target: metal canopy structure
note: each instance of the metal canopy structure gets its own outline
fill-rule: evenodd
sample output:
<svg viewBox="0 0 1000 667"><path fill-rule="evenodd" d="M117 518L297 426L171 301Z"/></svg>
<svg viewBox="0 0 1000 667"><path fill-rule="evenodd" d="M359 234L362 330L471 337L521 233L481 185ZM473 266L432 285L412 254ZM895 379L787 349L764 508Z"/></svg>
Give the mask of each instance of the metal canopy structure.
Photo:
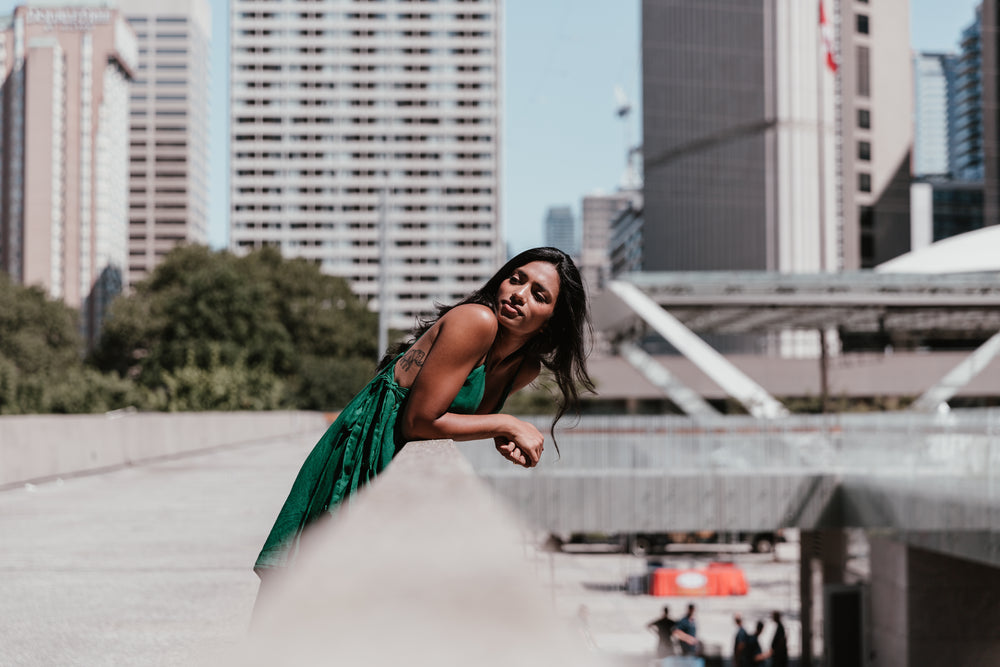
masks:
<svg viewBox="0 0 1000 667"><path fill-rule="evenodd" d="M933 411L946 406L947 401L1000 353L1000 273L950 274L896 274L865 271L833 274L781 274L769 272L720 272L632 273L612 282L594 301L594 319L598 328L619 348L628 350L633 340L653 329L746 407L755 417L774 418L788 413L779 402L695 334L762 334L797 330L836 331L842 334L902 334L986 342L913 403L914 410ZM646 374L658 374L665 379L659 383L671 397L691 394L665 368L653 369L633 351L623 356ZM685 409L688 414L707 414L701 406L695 412ZM821 348L825 370L825 343Z"/></svg>
<svg viewBox="0 0 1000 667"><path fill-rule="evenodd" d="M930 415L908 412L794 416L765 421L745 416L719 416L696 419L671 415L584 416L570 428L559 428L560 458L546 450L544 465L528 470L512 466L486 446L461 448L477 472L533 524L558 533L583 532L762 531L791 526L807 529L858 527L912 533L929 532L940 536L936 551L1000 567L1000 409L977 409ZM549 427L549 417L527 418L542 431ZM969 541L963 535L981 535L986 539Z"/></svg>
<svg viewBox="0 0 1000 667"><path fill-rule="evenodd" d="M861 271L832 274L782 274L770 272L709 272L635 273L622 276L619 281L635 286L693 332L711 334L755 334L798 329L806 330L831 329L852 333L896 332L982 339L1000 331L1000 273L926 275L922 274L890 274ZM618 298L606 292L594 299L596 324L611 338L625 336L642 322L639 315L621 304Z"/></svg>

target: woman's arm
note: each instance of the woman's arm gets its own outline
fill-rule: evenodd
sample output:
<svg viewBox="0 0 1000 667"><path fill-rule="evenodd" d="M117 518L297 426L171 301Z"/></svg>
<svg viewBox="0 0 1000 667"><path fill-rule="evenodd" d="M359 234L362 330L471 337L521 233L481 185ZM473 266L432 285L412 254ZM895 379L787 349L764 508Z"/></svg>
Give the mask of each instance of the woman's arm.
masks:
<svg viewBox="0 0 1000 667"><path fill-rule="evenodd" d="M496 436L494 440L497 451L505 458L515 464L530 467L528 458L525 454L514 442L503 436ZM532 383L540 372L540 363L536 358L523 362L511 386L510 395Z"/></svg>
<svg viewBox="0 0 1000 667"><path fill-rule="evenodd" d="M439 322L437 335L422 361L421 367L410 388L409 396L399 420L401 434L408 440L447 438L458 440L471 440L504 437L524 453L527 465L535 466L542 451L543 437L534 426L509 415L500 414L464 415L449 412L449 407L471 371L481 360L492 345L498 326L495 315L486 307L471 304L457 307L445 314Z"/></svg>

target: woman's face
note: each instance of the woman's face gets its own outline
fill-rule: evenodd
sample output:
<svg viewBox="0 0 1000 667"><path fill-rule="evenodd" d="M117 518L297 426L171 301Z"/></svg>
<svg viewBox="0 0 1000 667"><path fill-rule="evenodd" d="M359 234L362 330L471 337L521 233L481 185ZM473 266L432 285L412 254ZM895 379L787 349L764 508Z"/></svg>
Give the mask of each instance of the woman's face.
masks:
<svg viewBox="0 0 1000 667"><path fill-rule="evenodd" d="M534 261L517 268L501 284L498 291L497 313L501 326L518 334L530 336L538 332L554 313L560 287L560 279L556 268L553 264L543 261Z"/></svg>

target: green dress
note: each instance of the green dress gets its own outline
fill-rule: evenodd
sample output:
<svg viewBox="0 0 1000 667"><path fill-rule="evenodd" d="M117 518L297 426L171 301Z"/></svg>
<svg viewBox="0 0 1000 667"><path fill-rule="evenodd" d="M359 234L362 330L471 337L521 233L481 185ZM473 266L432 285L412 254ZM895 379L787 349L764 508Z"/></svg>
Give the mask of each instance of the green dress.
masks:
<svg viewBox="0 0 1000 667"><path fill-rule="evenodd" d="M384 469L404 443L397 432L397 416L410 390L397 384L394 377L395 360L373 378L359 394L355 396L321 438L301 467L288 496L256 561L254 569L261 576L270 569L290 566L297 555L302 532L310 523L336 508ZM485 365L481 364L472 370L450 406L449 411L464 414L474 414L483 398L485 387ZM502 405L510 388L508 386L498 407Z"/></svg>

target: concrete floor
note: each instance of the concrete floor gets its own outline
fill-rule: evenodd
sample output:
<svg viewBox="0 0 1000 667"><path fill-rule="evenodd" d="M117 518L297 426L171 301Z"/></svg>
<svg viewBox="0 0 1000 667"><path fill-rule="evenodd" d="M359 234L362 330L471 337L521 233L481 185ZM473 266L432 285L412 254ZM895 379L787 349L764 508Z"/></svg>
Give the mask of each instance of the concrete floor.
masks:
<svg viewBox="0 0 1000 667"><path fill-rule="evenodd" d="M0 665L192 665L243 640L258 584L250 567L298 468L317 438L303 438L293 442L271 441L212 453L0 492ZM648 664L656 639L644 626L668 604L676 616L682 615L688 599L627 595L623 589L626 576L645 572L646 560L629 555L601 553L548 553L534 549L540 537L525 531L525 553L560 617L574 625L581 605L587 606L589 630L599 652L628 664ZM798 653L796 544L781 544L774 555L725 555L743 568L751 590L747 596L697 599L700 639L728 656L733 635L732 613L740 611L750 626L776 608L785 612L792 653ZM703 554L674 554L658 558L666 566L697 566L714 558ZM766 647L772 630L769 625L763 634ZM405 544L399 556L405 562Z"/></svg>

